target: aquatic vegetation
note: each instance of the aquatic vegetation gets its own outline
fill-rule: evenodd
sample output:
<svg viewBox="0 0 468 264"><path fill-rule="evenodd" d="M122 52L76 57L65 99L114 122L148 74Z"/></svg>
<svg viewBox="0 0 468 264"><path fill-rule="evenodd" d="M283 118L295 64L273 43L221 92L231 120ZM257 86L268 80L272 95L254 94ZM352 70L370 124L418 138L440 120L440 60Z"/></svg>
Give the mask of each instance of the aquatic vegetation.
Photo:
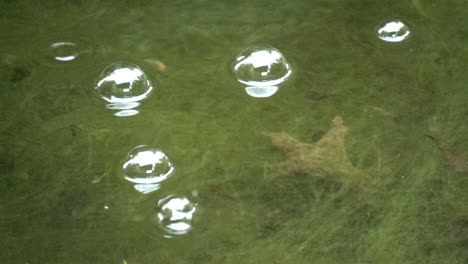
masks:
<svg viewBox="0 0 468 264"><path fill-rule="evenodd" d="M348 158L345 147L345 137L348 133L348 127L345 126L341 117L337 116L332 121L332 126L317 143L304 143L297 140L285 133L264 133L271 138L273 144L287 153L287 160L278 164L278 173L281 175L310 174L319 177L334 177L339 181L345 184L350 184L354 185L364 192L369 192L373 187L374 183L370 175L365 171L354 166Z"/></svg>
<svg viewBox="0 0 468 264"><path fill-rule="evenodd" d="M429 135L425 135L429 138L438 146L444 166L455 171L459 173L468 173L468 153L462 152L458 149L451 145L447 142L441 139L439 139Z"/></svg>
<svg viewBox="0 0 468 264"><path fill-rule="evenodd" d="M319 101L324 100L330 97L333 94L326 93L315 91L311 91L307 93L307 98L308 98L315 101Z"/></svg>

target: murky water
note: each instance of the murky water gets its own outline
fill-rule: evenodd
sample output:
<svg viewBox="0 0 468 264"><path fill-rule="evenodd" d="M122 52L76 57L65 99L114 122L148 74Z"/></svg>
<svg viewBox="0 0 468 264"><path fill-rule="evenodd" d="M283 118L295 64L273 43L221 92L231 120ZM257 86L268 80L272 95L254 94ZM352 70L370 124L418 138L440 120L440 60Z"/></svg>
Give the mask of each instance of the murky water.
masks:
<svg viewBox="0 0 468 264"><path fill-rule="evenodd" d="M418 0L406 1L181 1L104 1L92 0L58 1L4 0L0 2L0 250L1 263L447 263L468 264L468 159L467 87L468 37L468 2L459 0L441 1Z"/></svg>

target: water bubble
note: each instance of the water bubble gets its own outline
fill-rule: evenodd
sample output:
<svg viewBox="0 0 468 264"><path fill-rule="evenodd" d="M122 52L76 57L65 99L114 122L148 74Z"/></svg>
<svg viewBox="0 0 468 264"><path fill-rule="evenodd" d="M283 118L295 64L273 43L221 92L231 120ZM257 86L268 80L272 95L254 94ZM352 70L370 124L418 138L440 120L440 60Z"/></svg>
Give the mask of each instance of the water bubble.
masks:
<svg viewBox="0 0 468 264"><path fill-rule="evenodd" d="M131 103L140 101L146 98L151 92L153 88L151 83L141 68L133 64L128 64L116 63L105 68L98 78L95 89L104 100L111 103Z"/></svg>
<svg viewBox="0 0 468 264"><path fill-rule="evenodd" d="M291 67L281 52L272 47L266 46L251 46L240 53L236 58L233 67L233 71L238 81L246 85L246 92L253 97L268 97L276 93L278 89L277 85L281 84L289 78L292 73Z"/></svg>
<svg viewBox="0 0 468 264"><path fill-rule="evenodd" d="M79 53L77 49L77 45L75 43L71 42L58 42L50 45L51 53L51 54L55 60L63 62L66 62L74 60L78 57Z"/></svg>
<svg viewBox="0 0 468 264"><path fill-rule="evenodd" d="M117 112L116 116L127 116L139 113L135 110L129 111L127 110L134 108L139 105L139 102L149 96L153 89L153 85L147 76L139 66L128 63L115 63L105 68L99 76L95 86L95 90L101 98L110 103L107 106L108 109L126 110L128 111Z"/></svg>
<svg viewBox="0 0 468 264"><path fill-rule="evenodd" d="M158 211L157 216L159 224L163 231L167 233L165 237L169 238L173 235L183 235L188 233L192 228L192 223L193 217L196 211L197 204L194 203L185 197L181 196L171 195L167 197L158 201Z"/></svg>
<svg viewBox="0 0 468 264"><path fill-rule="evenodd" d="M238 81L249 86L261 86L261 87L277 85L285 81L291 74L291 67L282 54L275 48L264 46L253 46L243 50L237 57L233 69Z"/></svg>
<svg viewBox="0 0 468 264"><path fill-rule="evenodd" d="M399 20L395 20L393 21L387 22L380 26L378 30L378 37L383 40L387 42L400 42L406 39L410 35L410 31L408 26Z"/></svg>
<svg viewBox="0 0 468 264"><path fill-rule="evenodd" d="M174 166L165 153L158 149L143 145L135 148L130 152L128 154L122 167L125 179L136 184L135 187L136 190L145 194L159 189L160 183L172 176L175 170Z"/></svg>

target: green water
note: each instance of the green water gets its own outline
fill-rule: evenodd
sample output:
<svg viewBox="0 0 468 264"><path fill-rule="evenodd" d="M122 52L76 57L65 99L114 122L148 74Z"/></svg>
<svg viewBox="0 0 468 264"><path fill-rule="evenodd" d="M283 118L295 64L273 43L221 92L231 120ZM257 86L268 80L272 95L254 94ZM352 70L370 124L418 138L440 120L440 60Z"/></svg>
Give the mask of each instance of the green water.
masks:
<svg viewBox="0 0 468 264"><path fill-rule="evenodd" d="M468 152L468 67L468 2L460 0L371 1L367 0L343 1L223 1L196 0L192 1L109 1L87 0L59 1L3 0L0 5L0 262L5 263L249 263L439 263L468 264L468 174L444 165L442 152L425 135L431 135L444 140L461 152ZM313 143L329 130L335 116L341 116L349 130L344 142L347 155L355 168L368 171L373 183L370 193L364 193L343 178L311 171L281 175L279 164L288 159L287 153L273 146L265 132L284 132L302 142ZM236 55L250 45L268 45L280 50L292 65L293 73L276 94L267 98L249 97L230 69ZM127 117L117 117L93 91L97 77L106 66L123 61L140 65L155 85L155 90L138 108L139 114ZM122 164L129 150L144 144L160 149L169 156L175 167L174 175L162 183L159 190L146 194L139 193L122 175ZM157 202L169 195L182 195L191 200L196 207L190 232L169 238L157 221ZM393 19L403 20L411 30L409 38L397 43L383 42L375 33L381 23ZM67 62L55 60L49 45L64 41L76 43L78 58ZM158 59L166 64L167 70L157 73L144 59Z"/></svg>

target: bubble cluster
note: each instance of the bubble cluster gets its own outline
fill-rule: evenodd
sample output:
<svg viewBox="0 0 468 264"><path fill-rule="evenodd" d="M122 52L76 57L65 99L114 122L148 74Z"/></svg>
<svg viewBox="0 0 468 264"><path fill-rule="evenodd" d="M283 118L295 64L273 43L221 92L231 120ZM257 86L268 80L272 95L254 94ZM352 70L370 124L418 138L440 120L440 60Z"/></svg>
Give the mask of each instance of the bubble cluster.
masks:
<svg viewBox="0 0 468 264"><path fill-rule="evenodd" d="M144 193L148 193L159 189L159 184L173 175L175 169L173 164L164 152L158 149L145 145L141 145L129 152L122 166L122 170L124 174L124 178L130 182L135 183L135 189L140 192Z"/></svg>
<svg viewBox="0 0 468 264"><path fill-rule="evenodd" d="M188 233L192 228L192 223L194 215L196 211L197 204L192 202L184 196L179 196L171 195L158 201L158 209L157 216L159 225L166 234L167 239L175 235L183 235Z"/></svg>
<svg viewBox="0 0 468 264"><path fill-rule="evenodd" d="M139 113L135 108L140 104L139 102L148 97L151 93L153 89L152 83L142 69L136 65L128 63L115 63L105 68L99 76L95 86L95 90L100 97L109 103L107 106L109 109L120 110L114 115L121 116L129 116Z"/></svg>
<svg viewBox="0 0 468 264"><path fill-rule="evenodd" d="M387 42L400 42L406 39L407 39L410 34L410 31L408 26L399 20L396 20L392 21L386 22L380 26L379 27L377 31L378 35L379 38Z"/></svg>
<svg viewBox="0 0 468 264"><path fill-rule="evenodd" d="M233 71L238 81L243 84L247 85L246 90L247 94L253 97L267 97L271 96L277 92L279 87L278 86L287 80L292 74L291 66L280 51L272 47L266 46L251 46L243 51L237 56L233 65Z"/></svg>
<svg viewBox="0 0 468 264"><path fill-rule="evenodd" d="M243 84L247 94L253 97L260 98L269 97L277 93L279 89L292 75L292 67L281 52L273 47L256 45L243 50L236 58L232 66L232 70L239 83ZM142 101L150 95L153 89L153 85L147 76L139 66L128 63L115 63L105 68L98 79L94 88L98 95L108 103L107 108L117 110L116 116L127 116L139 113L135 109ZM141 193L146 194L160 189L162 183L174 174L174 165L165 153L159 149L144 145L140 145L129 152L122 165L122 170L125 179L134 185L134 189ZM196 213L198 205L184 196L170 195L157 201L157 222L167 238L187 234L192 230L194 217ZM389 42L399 42L405 40L410 34L409 26L398 20L383 23L377 30L379 39ZM66 56L65 48L74 48L74 44L70 42L62 42L55 45L62 48L60 55L55 56L56 60L67 61L74 59L74 55ZM147 63L153 64L157 71L164 71L166 66L157 60L146 60ZM198 195L198 190L193 190L192 195L194 200Z"/></svg>

